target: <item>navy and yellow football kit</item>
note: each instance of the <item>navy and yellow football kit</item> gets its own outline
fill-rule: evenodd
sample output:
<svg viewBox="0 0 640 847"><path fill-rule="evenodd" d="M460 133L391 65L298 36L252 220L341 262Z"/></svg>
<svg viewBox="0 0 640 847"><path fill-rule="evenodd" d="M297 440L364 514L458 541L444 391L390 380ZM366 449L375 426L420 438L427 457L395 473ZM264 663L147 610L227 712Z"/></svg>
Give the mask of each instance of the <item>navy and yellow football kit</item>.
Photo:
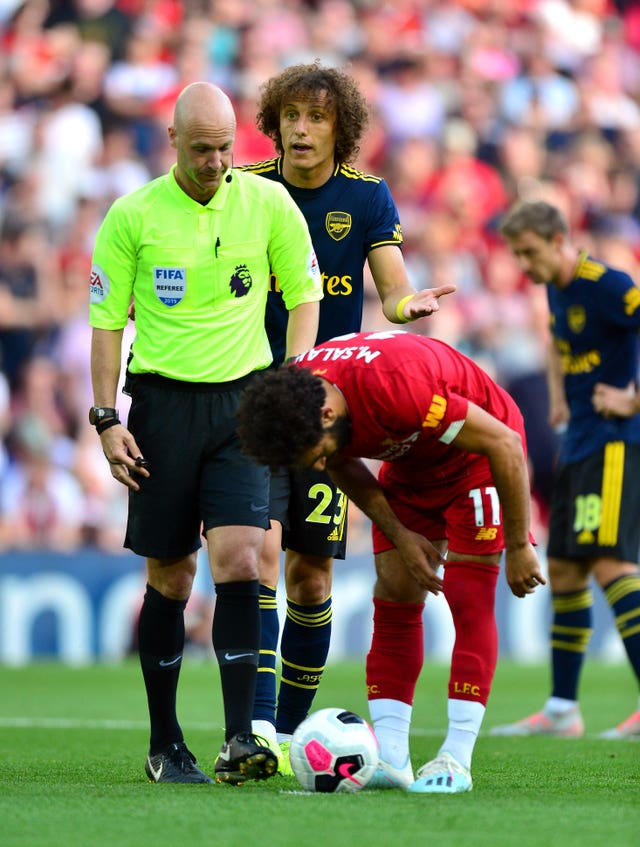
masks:
<svg viewBox="0 0 640 847"><path fill-rule="evenodd" d="M283 184L302 212L307 222L322 277L324 297L321 303L317 343L343 334L360 331L364 298L364 266L369 252L376 247L391 244L402 245L402 236L397 209L386 184L381 178L365 174L346 164L337 165L331 179L319 188L309 189L296 187L286 182L282 174L280 158L249 166L245 169ZM286 324L286 312L277 279L272 279L267 305L266 327L276 365L284 360Z"/></svg>
<svg viewBox="0 0 640 847"><path fill-rule="evenodd" d="M368 254L377 247L403 244L397 209L386 184L381 178L365 174L344 163L336 165L332 176L319 188L307 189L290 185L282 176L282 158L276 158L242 168L284 185L306 219L321 273L323 290L317 344L333 337L360 330L364 303L364 267ZM272 475L270 498L270 516L283 525L283 547L304 555L338 559L345 559L347 532L347 500L325 471L303 470ZM290 734L307 715L323 671L331 632L331 596L318 606L302 606L287 600L287 617L281 645L282 679L278 700L277 730ZM277 626L275 588L260 585L263 635L254 718L273 722ZM285 354L286 313L278 279L272 275L266 310L266 327L275 365L282 363Z"/></svg>
<svg viewBox="0 0 640 847"><path fill-rule="evenodd" d="M627 274L581 253L572 281L565 289L547 286L552 332L563 372L565 392L570 412L569 424L562 444L561 465L552 501L548 552L550 557L577 559L606 555L629 561L636 561L640 540L640 475L637 471L640 454L640 414L630 418L605 418L594 410L591 399L597 382L623 387L636 380L638 363L638 331L640 327L640 291Z"/></svg>
<svg viewBox="0 0 640 847"><path fill-rule="evenodd" d="M589 563L600 560L636 563L640 539L640 414L629 418L606 418L596 412L592 404L593 389L598 381L621 388L637 380L638 354L638 331L640 327L640 291L628 275L581 252L572 281L563 289L547 286L552 331L561 366L570 416L552 496L547 554L550 559ZM553 593L551 634L553 697L576 703L580 672L592 632L593 598L591 586L575 591ZM635 675L640 680L640 579L637 573L621 573L606 584L601 584Z"/></svg>
<svg viewBox="0 0 640 847"><path fill-rule="evenodd" d="M370 251L384 245L402 245L402 236L397 209L387 185L380 177L365 174L346 164L338 164L329 180L317 188L309 189L292 186L283 178L281 157L241 168L283 184L305 217L319 265L324 295L320 305L320 321L316 343L361 329L364 299L364 265ZM346 550L346 501L343 494L334 486L327 473L309 470L278 475L272 483L272 517L283 525L283 546L304 554L344 558ZM266 328L276 366L283 361L286 341L286 311L277 278L272 277L266 312Z"/></svg>
<svg viewBox="0 0 640 847"><path fill-rule="evenodd" d="M580 460L612 441L623 441L629 444L640 444L640 416L606 419L594 410L591 400L594 385L599 382L623 388L636 379L638 358L638 331L640 327L640 290L626 273L612 268L582 253L571 283L564 289L546 286L551 316L551 329L560 358L564 377L564 387L570 410L570 422L562 453L562 464L568 464Z"/></svg>

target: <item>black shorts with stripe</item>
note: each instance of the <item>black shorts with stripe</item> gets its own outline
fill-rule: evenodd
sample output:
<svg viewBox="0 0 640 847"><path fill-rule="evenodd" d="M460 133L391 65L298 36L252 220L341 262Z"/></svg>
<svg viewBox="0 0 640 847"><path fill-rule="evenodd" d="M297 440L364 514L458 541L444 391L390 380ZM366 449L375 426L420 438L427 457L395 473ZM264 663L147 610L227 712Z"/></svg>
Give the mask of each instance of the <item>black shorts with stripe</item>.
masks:
<svg viewBox="0 0 640 847"><path fill-rule="evenodd" d="M201 532L220 526L247 526L268 528L269 470L255 463L242 452L238 436L236 415L240 394L255 376L251 375L231 382L218 384L181 382L151 374L130 377L132 402L127 424L149 466L150 478L140 480L140 491L129 491L129 509L125 546L142 556L156 558L182 557L201 547Z"/></svg>
<svg viewBox="0 0 640 847"><path fill-rule="evenodd" d="M578 462L564 466L559 470L552 494L547 555L550 557L580 560L613 556L621 561L637 562L640 543L640 446L617 441L606 444L604 448Z"/></svg>

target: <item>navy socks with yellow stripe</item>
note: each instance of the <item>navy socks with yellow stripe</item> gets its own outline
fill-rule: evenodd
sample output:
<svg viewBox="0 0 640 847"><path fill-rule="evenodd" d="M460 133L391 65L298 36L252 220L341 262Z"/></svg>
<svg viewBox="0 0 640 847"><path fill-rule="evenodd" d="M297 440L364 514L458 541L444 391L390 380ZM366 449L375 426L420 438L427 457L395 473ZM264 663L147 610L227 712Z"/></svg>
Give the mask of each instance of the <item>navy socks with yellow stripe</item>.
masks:
<svg viewBox="0 0 640 847"><path fill-rule="evenodd" d="M580 674L592 631L592 620L593 598L591 589L585 589L577 592L554 594L552 598L553 616L551 631L552 665L552 696L576 702Z"/></svg>
<svg viewBox="0 0 640 847"><path fill-rule="evenodd" d="M276 588L261 584L259 590L259 599L261 630L260 651L255 700L253 712L253 720L265 721L275 727L276 687L277 689L276 661L279 633L279 622L276 598Z"/></svg>
<svg viewBox="0 0 640 847"><path fill-rule="evenodd" d="M323 673L330 645L332 609L331 596L321 604L313 606L301 606L288 599L286 618L283 629L280 653L282 665L281 680L278 702L276 726L278 733L290 734L307 715L310 710Z"/></svg>
<svg viewBox="0 0 640 847"><path fill-rule="evenodd" d="M553 696L570 701L577 701L580 674L592 631L592 616L593 600L591 588L576 592L553 595L553 620L551 630L552 664L553 670ZM614 616L616 626L636 677L640 684L640 577L637 573L618 577L603 588L606 600Z"/></svg>
<svg viewBox="0 0 640 847"><path fill-rule="evenodd" d="M603 588L608 605L611 609L615 619L615 624L621 637L624 647L637 679L640 683L640 574L630 574L619 577Z"/></svg>

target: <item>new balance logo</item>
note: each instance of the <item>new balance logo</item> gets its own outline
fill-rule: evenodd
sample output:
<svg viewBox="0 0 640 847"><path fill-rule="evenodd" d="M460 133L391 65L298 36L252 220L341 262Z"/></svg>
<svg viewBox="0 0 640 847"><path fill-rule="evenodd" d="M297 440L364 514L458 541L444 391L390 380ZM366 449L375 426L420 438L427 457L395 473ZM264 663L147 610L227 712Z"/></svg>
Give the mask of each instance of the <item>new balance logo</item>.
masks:
<svg viewBox="0 0 640 847"><path fill-rule="evenodd" d="M475 540L483 541L490 541L494 540L497 536L497 528L493 527L482 527L475 536Z"/></svg>

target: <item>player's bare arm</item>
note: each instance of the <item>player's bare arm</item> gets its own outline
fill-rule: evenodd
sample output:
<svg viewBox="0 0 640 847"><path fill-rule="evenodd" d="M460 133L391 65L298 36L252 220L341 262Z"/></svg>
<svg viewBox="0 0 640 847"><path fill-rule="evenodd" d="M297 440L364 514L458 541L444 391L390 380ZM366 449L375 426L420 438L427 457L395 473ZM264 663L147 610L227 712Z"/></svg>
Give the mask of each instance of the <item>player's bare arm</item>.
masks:
<svg viewBox="0 0 640 847"><path fill-rule="evenodd" d="M486 455L488 459L501 506L505 540L506 578L512 592L517 598L533 592L537 586L546 583L533 547L529 540L530 514L530 489L526 461L519 435L504 424L473 403L469 403L468 413L463 427L453 443L467 452Z"/></svg>
<svg viewBox="0 0 640 847"><path fill-rule="evenodd" d="M564 387L564 376L561 365L560 357L555 343L551 342L549 350L546 375L549 398L549 425L556 430L563 428L568 424L570 415Z"/></svg>
<svg viewBox="0 0 640 847"><path fill-rule="evenodd" d="M288 318L286 344L286 359L300 355L313 347L316 340L319 321L319 301L300 304L289 311Z"/></svg>
<svg viewBox="0 0 640 847"><path fill-rule="evenodd" d="M418 584L427 591L437 595L442 589L442 580L436 575L436 569L444 562L437 549L423 536L408 529L398 520L377 480L361 459L335 456L328 465L328 471L336 484L382 531L397 549L402 561Z"/></svg>
<svg viewBox="0 0 640 847"><path fill-rule="evenodd" d="M91 357L91 370L95 407L116 408L116 394L121 364L121 354L122 330L114 331L94 328L92 332ZM105 429L100 435L102 449L109 464L112 476L128 487L138 491L139 485L135 477L149 477L149 471L135 462L141 457L141 453L132 434L121 423Z"/></svg>
<svg viewBox="0 0 640 847"><path fill-rule="evenodd" d="M408 279L400 248L393 245L385 245L371 251L368 256L368 262L381 303L384 315L392 323L403 323L433 314L439 310L439 298L455 292L456 288L454 284L443 285L435 288L417 291L413 289Z"/></svg>
<svg viewBox="0 0 640 847"><path fill-rule="evenodd" d="M123 330L107 330L94 328L92 332L91 351L91 375L94 398L94 405L111 408L116 406L115 401L121 365L121 349Z"/></svg>
<svg viewBox="0 0 640 847"><path fill-rule="evenodd" d="M592 396L593 409L607 419L613 417L625 418L634 416L640 412L640 395L637 394L635 385L632 380L625 388L619 388L602 383L596 383Z"/></svg>

